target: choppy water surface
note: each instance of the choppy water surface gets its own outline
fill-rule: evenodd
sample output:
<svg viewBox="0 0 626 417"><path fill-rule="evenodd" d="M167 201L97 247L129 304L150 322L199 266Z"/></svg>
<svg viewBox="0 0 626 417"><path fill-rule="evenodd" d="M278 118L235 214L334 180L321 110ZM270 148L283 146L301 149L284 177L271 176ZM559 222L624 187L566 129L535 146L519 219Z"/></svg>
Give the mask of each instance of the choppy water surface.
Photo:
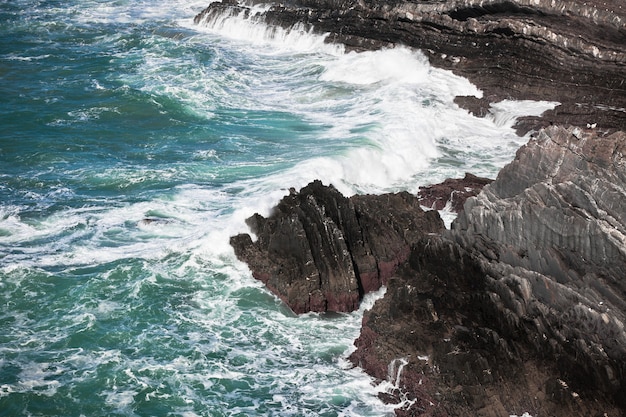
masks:
<svg viewBox="0 0 626 417"><path fill-rule="evenodd" d="M203 1L50 1L19 0L0 3L0 331L0 416L267 416L385 416L393 411L375 398L380 386L345 361L359 332L362 312L328 316L312 314L296 317L263 288L235 258L227 242L230 235L247 230L243 220L256 211L264 214L292 187L300 188L315 178L334 185L346 194L409 190L467 172L494 177L523 141L510 128L513 115L539 113L550 104L516 103L514 114L505 102L491 119L476 119L452 103L456 94L481 94L467 81L431 67L420 53L405 48L356 54L323 43L323 38L297 30L287 33L235 18L193 25L193 16L209 4Z"/></svg>

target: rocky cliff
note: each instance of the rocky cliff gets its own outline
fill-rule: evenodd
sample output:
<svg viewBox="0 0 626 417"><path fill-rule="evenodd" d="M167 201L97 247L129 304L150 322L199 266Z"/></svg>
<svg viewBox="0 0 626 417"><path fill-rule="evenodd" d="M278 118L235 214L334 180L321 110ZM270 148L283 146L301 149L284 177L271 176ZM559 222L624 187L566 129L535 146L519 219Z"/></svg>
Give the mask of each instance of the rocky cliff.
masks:
<svg viewBox="0 0 626 417"><path fill-rule="evenodd" d="M600 129L624 129L626 125L626 49L626 4L621 0L410 0L296 0L277 3L262 13L252 16L249 9L233 0L221 3L214 3L196 17L197 22L209 21L222 13L247 13L248 18L261 20L269 24L290 28L295 25L328 34L328 42L338 42L357 50L390 47L400 44L420 49L427 54L431 63L468 78L484 91L482 99L459 97L457 102L479 115L487 114L490 103L509 98L558 101L561 105L539 118L526 118L519 121L518 128L523 132L550 124L595 125Z"/></svg>
<svg viewBox="0 0 626 417"><path fill-rule="evenodd" d="M626 274L626 133L619 132L605 138L580 129L551 127L543 131L518 151L515 160L502 170L495 182L485 187L477 197L469 198L451 230L438 237L427 237L413 246L409 261L390 282L386 296L365 314L362 332L351 360L382 380L394 378L397 389L389 398L404 404L398 415L461 415L500 416L509 414L623 416L626 409ZM404 365L402 375L390 375L389 365L402 359Z"/></svg>

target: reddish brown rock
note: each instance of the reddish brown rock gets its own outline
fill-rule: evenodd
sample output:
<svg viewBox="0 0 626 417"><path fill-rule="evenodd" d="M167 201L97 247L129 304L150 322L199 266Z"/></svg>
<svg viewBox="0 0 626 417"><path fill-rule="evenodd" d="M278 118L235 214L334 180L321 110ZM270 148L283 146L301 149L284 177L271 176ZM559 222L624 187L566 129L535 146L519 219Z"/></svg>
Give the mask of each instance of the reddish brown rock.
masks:
<svg viewBox="0 0 626 417"><path fill-rule="evenodd" d="M457 179L447 179L442 183L420 187L418 194L420 201L423 206L438 210L442 210L447 206L454 212L458 212L462 210L465 202L469 197L476 196L482 189L485 185L490 184L493 180L488 178L478 177L467 172L463 178Z"/></svg>

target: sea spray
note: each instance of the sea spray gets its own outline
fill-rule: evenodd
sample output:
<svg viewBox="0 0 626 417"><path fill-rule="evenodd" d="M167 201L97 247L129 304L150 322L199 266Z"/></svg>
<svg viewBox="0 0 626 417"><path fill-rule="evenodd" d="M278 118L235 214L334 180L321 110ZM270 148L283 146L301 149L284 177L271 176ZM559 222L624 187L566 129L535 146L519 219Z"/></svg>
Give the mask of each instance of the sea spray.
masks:
<svg viewBox="0 0 626 417"><path fill-rule="evenodd" d="M478 119L460 108L453 102L456 95L482 96L482 92L466 80L444 70L432 68L422 53L403 47L358 53L346 53L323 42L325 35L317 35L298 26L291 29L275 29L281 33L288 33L292 38L258 29L265 26L255 13L225 13L223 17L199 23L199 29L240 40L254 41L257 53L276 57L287 51L292 56L312 58L321 67L310 72L320 83L315 88L303 90L294 85L293 79L284 81L290 90L269 88L265 91L279 91L272 97L279 107L286 102L280 92L297 99L290 111L299 113L328 128L318 134L342 141L351 138L358 147L327 157L308 159L288 171L294 185L303 186L311 177L332 183L345 193L391 191L407 188L416 192L418 185L442 180L456 172L470 171L480 175L493 176L523 142L511 128L514 120L523 115L537 115L558 103L524 101L524 106L511 106L504 103L494 105L495 118ZM308 179L297 180L304 174Z"/></svg>

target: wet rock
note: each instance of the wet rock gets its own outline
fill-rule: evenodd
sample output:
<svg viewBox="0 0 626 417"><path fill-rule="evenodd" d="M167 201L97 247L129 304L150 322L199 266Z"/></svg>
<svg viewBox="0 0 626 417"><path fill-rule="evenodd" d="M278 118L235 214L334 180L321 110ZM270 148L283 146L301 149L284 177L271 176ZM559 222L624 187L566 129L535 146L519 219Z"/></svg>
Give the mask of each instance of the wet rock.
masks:
<svg viewBox="0 0 626 417"><path fill-rule="evenodd" d="M482 189L485 185L490 184L493 180L488 178L478 177L467 172L463 178L455 179L446 179L443 183L420 187L418 194L421 204L424 206L438 210L442 210L447 207L452 211L457 213L462 210L465 202L469 197L476 196Z"/></svg>
<svg viewBox="0 0 626 417"><path fill-rule="evenodd" d="M616 277L610 283L614 291L596 295L597 303L607 298L617 303L626 290L626 281L621 279L626 255L626 192L624 188L626 181L626 143L624 131L606 137L599 136L592 130L552 127L543 131L518 151L514 161L501 170L496 181L485 188L477 198L468 200L464 212L453 225L456 238L464 247L473 247L514 267L520 267L555 277L559 282L564 284ZM484 244L484 242L506 242L507 246ZM624 309L626 304L619 304L620 309ZM586 293L595 292L590 288Z"/></svg>

